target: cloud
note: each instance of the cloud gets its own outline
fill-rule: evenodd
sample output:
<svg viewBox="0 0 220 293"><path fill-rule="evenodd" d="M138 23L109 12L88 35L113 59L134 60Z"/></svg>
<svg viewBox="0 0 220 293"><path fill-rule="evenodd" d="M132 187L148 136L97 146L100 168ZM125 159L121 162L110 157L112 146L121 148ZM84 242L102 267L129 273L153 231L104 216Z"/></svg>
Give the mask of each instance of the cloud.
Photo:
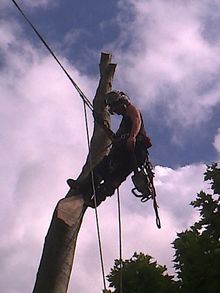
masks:
<svg viewBox="0 0 220 293"><path fill-rule="evenodd" d="M213 146L214 146L218 153L220 153L220 129L219 127L216 135L214 138Z"/></svg>
<svg viewBox="0 0 220 293"><path fill-rule="evenodd" d="M0 77L1 97L0 124L1 142L0 146L1 158L0 168L1 194L0 216L2 239L0 246L0 256L2 269L1 280L1 290L9 292L31 292L33 286L44 237L48 228L53 209L60 198L64 197L68 189L65 182L68 177L76 177L80 172L87 154L87 145L82 101L71 84L51 57L45 54L43 50L36 49L24 38L22 30L16 22L9 22L5 20L1 22L0 33L0 52L1 56ZM60 58L63 64L88 96L94 95L95 86L94 81L80 74L65 58ZM90 129L92 124L91 114L88 114ZM12 283L9 276L16 276Z"/></svg>
<svg viewBox="0 0 220 293"><path fill-rule="evenodd" d="M120 83L143 109L157 117L158 111L162 112L160 116L164 123L172 129L176 130L176 134L181 129L189 129L193 127L198 127L203 123L209 121L216 106L220 103L219 88L219 71L220 67L219 56L220 49L219 34L215 31L210 38L206 37L212 28L212 19L220 14L220 5L215 1L211 7L207 1L194 2L190 1L145 1L141 0L135 1L129 1L129 5L122 0L120 4L121 13L118 18L118 22L121 28L121 34L114 44L110 45L120 61Z"/></svg>

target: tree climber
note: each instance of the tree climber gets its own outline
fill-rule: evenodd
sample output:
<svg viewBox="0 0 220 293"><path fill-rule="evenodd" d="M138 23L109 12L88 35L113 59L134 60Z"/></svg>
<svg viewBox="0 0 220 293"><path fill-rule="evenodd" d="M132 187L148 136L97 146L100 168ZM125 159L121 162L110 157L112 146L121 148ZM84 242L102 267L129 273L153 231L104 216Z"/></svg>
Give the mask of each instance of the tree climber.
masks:
<svg viewBox="0 0 220 293"><path fill-rule="evenodd" d="M110 114L122 115L122 119L119 128L114 136L111 149L108 155L104 157L100 163L93 169L93 176L95 185L96 201L97 206L109 196L111 196L120 185L134 169L143 165L148 158L148 148L151 147L151 142L146 133L141 113L131 102L127 95L120 91L110 91L105 97L105 102ZM81 187L74 179L68 179L67 182L74 191L75 188L75 194L82 194L87 205L93 207L95 206L94 199L92 199L93 194L93 190L91 182L91 176L87 176L89 177Z"/></svg>

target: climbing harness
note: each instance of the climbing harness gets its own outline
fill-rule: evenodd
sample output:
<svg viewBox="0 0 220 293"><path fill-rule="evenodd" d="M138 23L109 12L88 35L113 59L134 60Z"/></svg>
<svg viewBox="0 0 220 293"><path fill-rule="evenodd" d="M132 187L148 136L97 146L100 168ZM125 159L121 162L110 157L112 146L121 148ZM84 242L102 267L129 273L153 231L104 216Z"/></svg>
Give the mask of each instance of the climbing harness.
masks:
<svg viewBox="0 0 220 293"><path fill-rule="evenodd" d="M161 224L158 211L158 207L156 199L156 192L153 181L154 176L153 167L148 158L145 160L144 164L140 167L137 166L136 158L134 158L135 166L134 175L132 175L132 181L135 187L133 189L132 187L132 192L136 197L141 198L141 202L145 202L152 198L153 202L153 205L156 217L156 224L158 228L161 228Z"/></svg>

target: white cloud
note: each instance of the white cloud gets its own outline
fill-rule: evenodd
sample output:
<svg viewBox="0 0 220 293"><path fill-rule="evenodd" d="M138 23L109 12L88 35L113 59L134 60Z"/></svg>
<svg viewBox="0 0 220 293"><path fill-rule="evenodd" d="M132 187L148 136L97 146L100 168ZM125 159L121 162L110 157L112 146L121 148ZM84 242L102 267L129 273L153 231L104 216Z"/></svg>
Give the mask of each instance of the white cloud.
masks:
<svg viewBox="0 0 220 293"><path fill-rule="evenodd" d="M213 144L218 153L220 153L220 128L219 128L215 137L214 140Z"/></svg>
<svg viewBox="0 0 220 293"><path fill-rule="evenodd" d="M119 20L122 32L113 49L117 48L117 59L120 60L120 82L124 88L128 89L129 94L138 100L139 105L147 111L153 113L153 106L156 118L158 114L157 109L163 107L164 121L172 128L184 128L188 129L194 126L199 126L201 122L208 121L212 116L212 111L220 102L218 76L220 67L219 56L220 51L219 34L214 41L207 38L205 33L209 28L212 17L220 14L220 6L217 2L212 5L206 1L193 2L191 1L160 1L162 0L146 1L141 0L135 1L130 0L128 5L127 1L121 1L120 7L123 12Z"/></svg>
<svg viewBox="0 0 220 293"><path fill-rule="evenodd" d="M87 154L87 145L82 101L69 81L52 58L41 51L36 49L22 37L22 31L16 23L9 24L6 20L0 30L0 48L1 56L0 79L1 97L0 124L1 142L0 146L1 158L0 168L1 194L0 218L2 238L0 248L2 273L1 277L1 290L9 292L31 292L33 285L43 242L54 207L58 200L64 196L68 189L65 180L69 177L76 177L80 172ZM90 96L94 95L95 84L92 80L83 76L63 58L60 59L69 72L80 85L84 92ZM16 276L16 280L10 281L10 276ZM91 115L89 115L91 125Z"/></svg>

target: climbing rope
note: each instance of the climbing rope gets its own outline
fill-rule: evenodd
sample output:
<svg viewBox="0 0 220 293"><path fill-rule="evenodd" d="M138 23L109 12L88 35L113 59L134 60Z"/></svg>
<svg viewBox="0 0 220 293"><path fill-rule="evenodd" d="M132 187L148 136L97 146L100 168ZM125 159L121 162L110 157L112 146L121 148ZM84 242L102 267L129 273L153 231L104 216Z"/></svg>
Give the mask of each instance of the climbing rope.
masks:
<svg viewBox="0 0 220 293"><path fill-rule="evenodd" d="M118 213L118 220L119 228L118 226L119 236L119 258L120 274L120 278L119 289L119 293L122 293L122 280L123 282L122 275L122 268L123 270L122 263L122 237L121 220L121 210L120 199L119 188L117 188L117 197Z"/></svg>
<svg viewBox="0 0 220 293"><path fill-rule="evenodd" d="M32 23L24 13L20 7L15 0L12 0L12 1L24 18L28 23L39 38L59 65L66 75L70 81L77 91L84 102L90 109L91 110L93 110L93 106L92 104L79 87L76 82L75 82L67 71L57 57L45 40Z"/></svg>
<svg viewBox="0 0 220 293"><path fill-rule="evenodd" d="M92 186L94 197L95 209L96 225L98 237L98 241L100 257L101 266L102 274L104 289L106 290L105 272L104 267L104 263L102 250L101 235L99 225L99 221L97 207L97 201L95 184L94 179L94 175L92 161L91 155L90 155L89 156L89 164L92 182ZM90 141L89 134L88 120L85 100L83 104L84 106L84 111L85 119L86 131L87 141L89 153L90 154Z"/></svg>

